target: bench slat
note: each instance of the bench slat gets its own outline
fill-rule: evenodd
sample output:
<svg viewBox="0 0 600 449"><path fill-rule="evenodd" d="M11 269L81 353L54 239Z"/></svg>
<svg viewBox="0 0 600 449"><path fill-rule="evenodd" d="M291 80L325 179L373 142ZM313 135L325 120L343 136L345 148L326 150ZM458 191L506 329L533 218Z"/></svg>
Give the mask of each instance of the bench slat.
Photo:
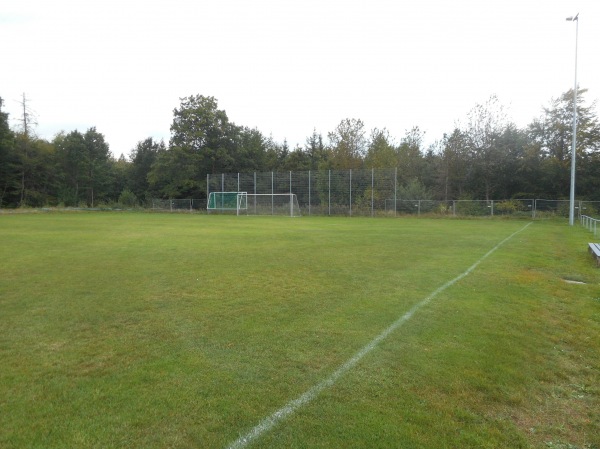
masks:
<svg viewBox="0 0 600 449"><path fill-rule="evenodd" d="M600 266L600 244L596 243L589 243L589 252L596 258L597 266Z"/></svg>

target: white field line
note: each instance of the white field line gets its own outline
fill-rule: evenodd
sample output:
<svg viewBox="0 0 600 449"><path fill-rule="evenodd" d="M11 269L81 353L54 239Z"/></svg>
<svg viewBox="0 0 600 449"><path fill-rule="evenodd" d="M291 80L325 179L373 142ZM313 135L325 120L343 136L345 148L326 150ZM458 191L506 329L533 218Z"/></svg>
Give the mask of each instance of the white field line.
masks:
<svg viewBox="0 0 600 449"><path fill-rule="evenodd" d="M227 449L242 449L246 447L263 434L269 431L281 421L292 415L295 411L313 400L325 389L334 385L338 379L357 364L363 357L369 353L382 341L411 318L418 310L427 304L439 294L474 271L477 266L510 239L527 228L531 222L526 225L503 240L483 256L463 273L444 284L414 306L361 349L327 378L314 386L297 398L292 400L269 416L265 418L253 428L230 445Z"/></svg>

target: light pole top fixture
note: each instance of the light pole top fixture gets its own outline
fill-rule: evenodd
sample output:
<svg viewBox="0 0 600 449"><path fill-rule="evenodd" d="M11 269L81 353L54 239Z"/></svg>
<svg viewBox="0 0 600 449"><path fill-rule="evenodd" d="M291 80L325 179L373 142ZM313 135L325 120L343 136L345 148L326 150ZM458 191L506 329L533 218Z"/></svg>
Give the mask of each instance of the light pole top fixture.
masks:
<svg viewBox="0 0 600 449"><path fill-rule="evenodd" d="M567 17L566 20L569 21L578 21L578 17L579 13L578 12L575 16Z"/></svg>

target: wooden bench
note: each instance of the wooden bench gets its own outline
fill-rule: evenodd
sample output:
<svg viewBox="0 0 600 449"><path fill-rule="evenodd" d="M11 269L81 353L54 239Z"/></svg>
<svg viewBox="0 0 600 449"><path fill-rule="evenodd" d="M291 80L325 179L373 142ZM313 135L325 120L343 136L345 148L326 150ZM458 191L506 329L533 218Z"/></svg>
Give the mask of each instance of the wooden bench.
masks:
<svg viewBox="0 0 600 449"><path fill-rule="evenodd" d="M596 260L598 266L600 266L600 243L589 243L589 251Z"/></svg>

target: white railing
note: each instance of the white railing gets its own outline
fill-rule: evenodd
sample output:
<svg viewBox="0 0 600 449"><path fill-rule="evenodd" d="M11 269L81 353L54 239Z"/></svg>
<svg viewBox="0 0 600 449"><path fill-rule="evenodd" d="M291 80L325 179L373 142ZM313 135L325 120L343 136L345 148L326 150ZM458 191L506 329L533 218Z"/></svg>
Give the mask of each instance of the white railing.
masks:
<svg viewBox="0 0 600 449"><path fill-rule="evenodd" d="M599 219L596 219L586 215L581 215L580 220L582 226L586 227L589 231L594 233L594 237L598 236L597 235L597 232L598 224L600 221Z"/></svg>

